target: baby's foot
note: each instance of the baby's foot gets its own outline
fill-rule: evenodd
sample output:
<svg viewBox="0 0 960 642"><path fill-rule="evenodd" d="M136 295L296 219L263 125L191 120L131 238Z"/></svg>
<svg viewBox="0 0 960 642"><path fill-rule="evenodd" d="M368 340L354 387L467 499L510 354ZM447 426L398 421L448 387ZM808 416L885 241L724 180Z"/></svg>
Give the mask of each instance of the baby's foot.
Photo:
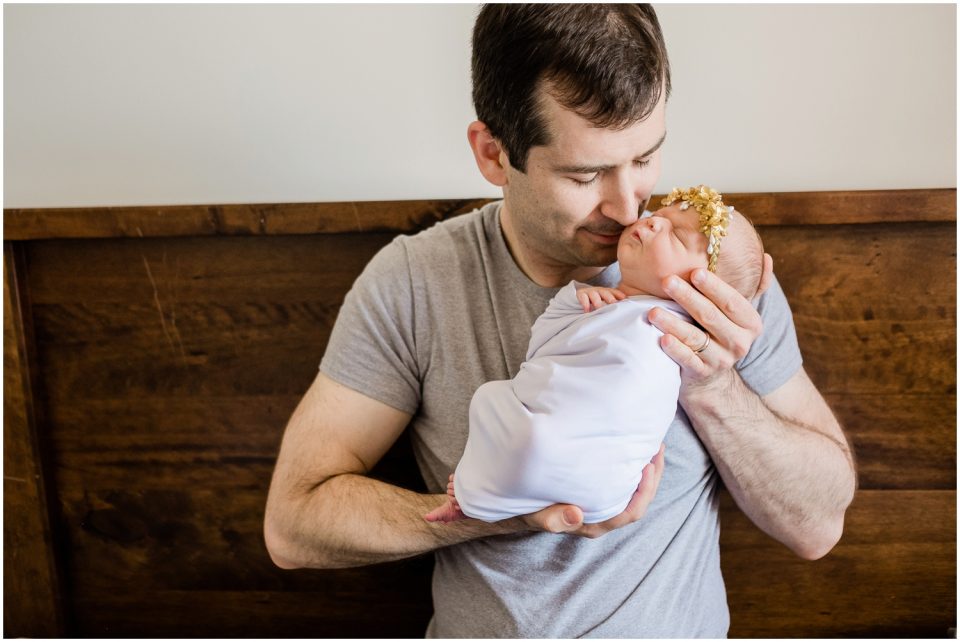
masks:
<svg viewBox="0 0 960 642"><path fill-rule="evenodd" d="M429 513L424 516L425 520L429 522L440 522L447 523L459 520L466 519L466 514L465 516L454 501L448 499L446 502Z"/></svg>
<svg viewBox="0 0 960 642"><path fill-rule="evenodd" d="M454 477L451 473L447 488L448 498L446 502L429 513L424 517L427 522L440 522L447 523L468 518L461 510L454 493Z"/></svg>

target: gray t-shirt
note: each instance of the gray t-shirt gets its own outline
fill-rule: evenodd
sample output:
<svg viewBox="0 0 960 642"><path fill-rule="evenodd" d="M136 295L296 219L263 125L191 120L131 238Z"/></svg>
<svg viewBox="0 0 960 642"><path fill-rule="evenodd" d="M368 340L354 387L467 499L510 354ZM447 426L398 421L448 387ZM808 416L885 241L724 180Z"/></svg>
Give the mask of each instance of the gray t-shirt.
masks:
<svg viewBox="0 0 960 642"><path fill-rule="evenodd" d="M485 538L438 550L433 580L434 616L428 628L427 637L631 637L636 638L725 637L730 625L719 557L718 472L680 407L666 438L666 467L656 496L642 520L595 539L545 533L528 533ZM468 431L468 407L474 391L486 381L513 378L523 360L534 322L560 288L541 288L526 277L511 258L501 232L498 202L444 222L416 235L398 237L373 258L346 297L320 367L331 378L370 397L413 415L411 439L419 467L429 491L441 494L463 451ZM765 331L737 367L744 381L761 396L778 388L800 369L801 361L790 309L776 282L758 303ZM616 263L603 271L592 284L614 286L620 281Z"/></svg>

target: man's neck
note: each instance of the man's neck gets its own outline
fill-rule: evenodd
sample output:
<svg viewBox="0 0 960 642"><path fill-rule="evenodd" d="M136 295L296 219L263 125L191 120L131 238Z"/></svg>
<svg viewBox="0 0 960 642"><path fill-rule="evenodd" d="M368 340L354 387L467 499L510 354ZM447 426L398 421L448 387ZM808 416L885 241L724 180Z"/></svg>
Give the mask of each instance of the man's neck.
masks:
<svg viewBox="0 0 960 642"><path fill-rule="evenodd" d="M557 262L546 257L522 242L512 223L504 205L500 211L500 225L506 245L513 259L521 271L532 281L540 287L561 287L573 280L585 282L601 273L606 268L593 266L574 266Z"/></svg>

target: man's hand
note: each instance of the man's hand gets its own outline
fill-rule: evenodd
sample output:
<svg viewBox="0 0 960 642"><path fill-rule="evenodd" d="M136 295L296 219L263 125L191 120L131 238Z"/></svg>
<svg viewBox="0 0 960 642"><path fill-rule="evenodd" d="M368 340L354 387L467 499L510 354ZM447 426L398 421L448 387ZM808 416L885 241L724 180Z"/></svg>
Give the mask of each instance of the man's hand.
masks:
<svg viewBox="0 0 960 642"><path fill-rule="evenodd" d="M583 525L583 512L579 507L568 504L555 504L530 515L519 518L530 530L572 534L590 538L597 538L609 532L639 520L646 512L656 493L664 468L664 446L661 445L659 452L644 469L641 481L625 510L620 514L606 521Z"/></svg>
<svg viewBox="0 0 960 642"><path fill-rule="evenodd" d="M657 307L648 319L665 333L660 342L665 352L681 366L682 380L680 402L734 500L752 522L805 559L816 559L828 553L842 534L845 513L856 488L855 467L845 435L825 401L802 369L777 389L759 398L737 375L732 365L746 354L762 330L761 318L744 297L707 270L694 270L692 285L672 276L664 282L666 292L702 325L703 330ZM772 284L772 259L766 254L760 292Z"/></svg>
<svg viewBox="0 0 960 642"><path fill-rule="evenodd" d="M745 356L762 330L762 322L759 314L737 290L706 269L696 269L691 276L692 285L676 276L667 277L663 282L665 292L684 308L704 329L699 328L659 307L652 310L649 317L650 322L664 333L660 345L668 355L681 366L683 378L682 397L694 390L705 390L720 384L732 371L734 364ZM768 288L772 280L772 258L765 253L763 274L757 297Z"/></svg>

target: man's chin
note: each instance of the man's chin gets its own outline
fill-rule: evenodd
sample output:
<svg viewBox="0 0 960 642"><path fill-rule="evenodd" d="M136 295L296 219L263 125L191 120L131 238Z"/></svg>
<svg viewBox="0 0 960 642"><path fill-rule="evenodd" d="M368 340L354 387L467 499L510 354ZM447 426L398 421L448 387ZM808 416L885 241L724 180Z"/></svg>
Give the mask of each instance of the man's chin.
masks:
<svg viewBox="0 0 960 642"><path fill-rule="evenodd" d="M587 248L581 248L580 256L582 265L590 267L606 267L613 263L617 260L617 247L598 247L595 246Z"/></svg>

